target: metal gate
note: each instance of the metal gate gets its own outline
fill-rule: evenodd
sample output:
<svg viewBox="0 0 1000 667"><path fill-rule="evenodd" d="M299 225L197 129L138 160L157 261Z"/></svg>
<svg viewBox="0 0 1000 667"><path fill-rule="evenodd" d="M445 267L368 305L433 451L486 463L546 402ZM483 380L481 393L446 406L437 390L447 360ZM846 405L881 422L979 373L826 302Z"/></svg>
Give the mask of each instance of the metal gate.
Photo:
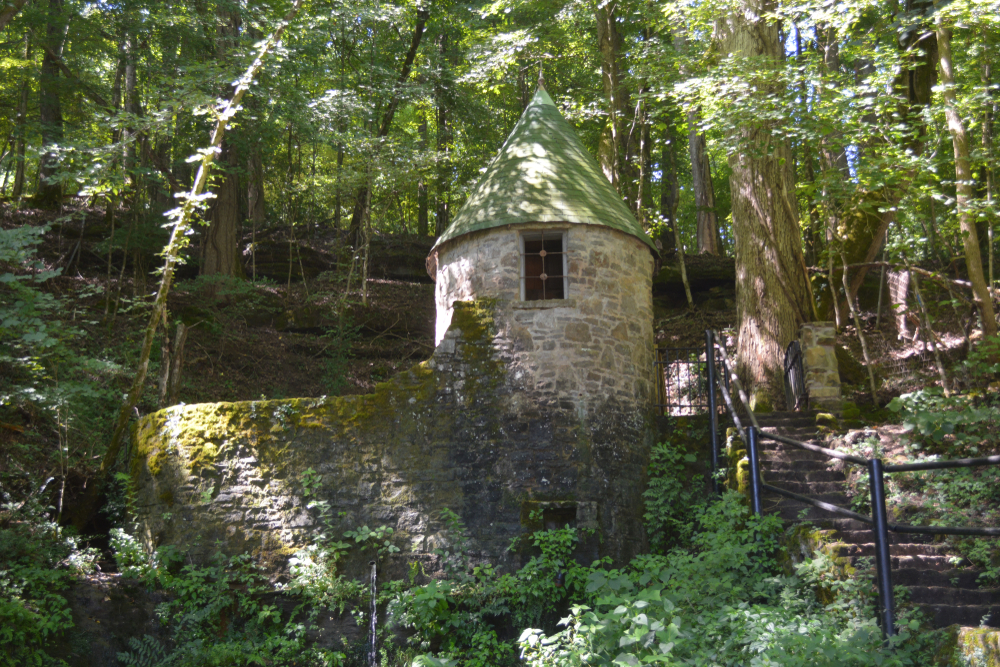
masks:
<svg viewBox="0 0 1000 667"><path fill-rule="evenodd" d="M657 348L654 369L657 379L657 408L662 415L677 416L685 416L706 413L709 409L707 375L706 348ZM728 388L728 378L720 359L716 358L717 377L724 378Z"/></svg>

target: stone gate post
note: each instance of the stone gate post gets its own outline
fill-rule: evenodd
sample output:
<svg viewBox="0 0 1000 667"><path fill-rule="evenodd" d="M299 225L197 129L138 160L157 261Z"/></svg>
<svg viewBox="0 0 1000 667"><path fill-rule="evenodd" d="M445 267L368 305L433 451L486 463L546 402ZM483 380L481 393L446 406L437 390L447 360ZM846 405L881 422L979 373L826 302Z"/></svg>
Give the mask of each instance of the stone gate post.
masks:
<svg viewBox="0 0 1000 667"><path fill-rule="evenodd" d="M838 413L842 410L841 388L838 364L835 352L836 336L835 323L830 321L821 321L803 324L799 336L802 351L805 380L805 386L808 392L811 408Z"/></svg>

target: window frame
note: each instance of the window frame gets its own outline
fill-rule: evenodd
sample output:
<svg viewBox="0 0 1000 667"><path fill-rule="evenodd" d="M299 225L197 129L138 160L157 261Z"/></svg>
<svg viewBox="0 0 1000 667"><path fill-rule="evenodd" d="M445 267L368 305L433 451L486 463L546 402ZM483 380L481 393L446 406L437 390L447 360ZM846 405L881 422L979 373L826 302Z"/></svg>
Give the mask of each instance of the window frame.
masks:
<svg viewBox="0 0 1000 667"><path fill-rule="evenodd" d="M568 286L568 229L539 229L522 231L518 233L519 255L519 293L520 301L528 303L540 301L564 301L570 298ZM556 238L558 236L561 242L562 269L563 297L538 299L526 299L526 282L529 277L536 278L537 276L526 276L526 258L528 254L525 250L525 242L539 240L544 241ZM534 256L538 254L530 253Z"/></svg>

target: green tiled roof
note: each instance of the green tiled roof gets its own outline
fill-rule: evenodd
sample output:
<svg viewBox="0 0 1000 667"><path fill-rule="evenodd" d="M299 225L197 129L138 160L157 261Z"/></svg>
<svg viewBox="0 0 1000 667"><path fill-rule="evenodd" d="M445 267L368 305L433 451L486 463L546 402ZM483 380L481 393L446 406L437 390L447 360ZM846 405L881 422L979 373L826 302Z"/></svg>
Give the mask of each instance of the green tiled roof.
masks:
<svg viewBox="0 0 1000 667"><path fill-rule="evenodd" d="M498 154L490 164L471 195L447 229L437 240L435 247L470 232L519 223L540 222L564 222L607 226L640 238L655 253L655 247L560 112L544 89L540 87Z"/></svg>

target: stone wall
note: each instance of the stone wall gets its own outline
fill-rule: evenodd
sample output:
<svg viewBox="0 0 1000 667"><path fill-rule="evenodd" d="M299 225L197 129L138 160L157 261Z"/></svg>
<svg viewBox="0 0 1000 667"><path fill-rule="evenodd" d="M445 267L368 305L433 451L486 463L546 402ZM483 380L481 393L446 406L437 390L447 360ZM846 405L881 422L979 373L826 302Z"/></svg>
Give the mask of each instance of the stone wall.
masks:
<svg viewBox="0 0 1000 667"><path fill-rule="evenodd" d="M811 408L840 413L842 405L841 387L836 352L836 330L834 322L822 321L803 324L800 330L800 344L802 349L805 378L805 387L809 394Z"/></svg>
<svg viewBox="0 0 1000 667"><path fill-rule="evenodd" d="M420 560L430 573L436 568L432 552L447 541L441 514L446 507L459 515L468 528L475 559L487 559L505 569L517 566L523 554L506 551L512 540L531 530L531 509L576 508L577 524L596 528L604 542L593 541L587 549L622 563L644 547L641 497L652 432L648 411L621 404L612 395L583 414L571 403L539 403L521 391L522 379L509 363L523 344L503 321L508 312L491 302L455 303L451 327L431 358L363 396L174 406L143 418L135 429L132 466L136 521L147 547L171 544L190 550L192 559L203 559L219 549L228 554L250 552L267 566L278 570L297 549L309 542L320 524L316 509L306 507L311 499L328 502L335 532L387 524L395 530L393 541L402 551L397 561ZM321 483L314 498L306 497L301 479L308 468L315 471ZM364 563L359 559L352 574L361 576Z"/></svg>
<svg viewBox="0 0 1000 667"><path fill-rule="evenodd" d="M585 413L609 399L644 410L652 400L654 347L651 280L654 259L647 246L634 237L604 226L574 224L530 224L482 231L461 237L437 249L436 294L437 319L436 342L447 344L446 334L452 318L452 303L480 298L495 299L498 305L498 324L512 344L508 363L525 391L531 392L540 402L569 402ZM520 275L519 232L541 230L566 232L568 294L564 300L520 301Z"/></svg>

